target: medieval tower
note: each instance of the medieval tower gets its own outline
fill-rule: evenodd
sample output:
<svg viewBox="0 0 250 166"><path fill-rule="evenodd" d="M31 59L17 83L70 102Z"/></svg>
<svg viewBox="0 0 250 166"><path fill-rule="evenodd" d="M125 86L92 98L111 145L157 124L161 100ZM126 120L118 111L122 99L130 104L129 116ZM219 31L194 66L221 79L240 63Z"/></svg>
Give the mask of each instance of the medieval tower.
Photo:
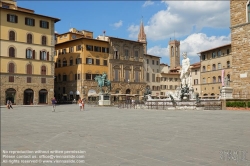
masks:
<svg viewBox="0 0 250 166"><path fill-rule="evenodd" d="M141 20L139 33L138 36L138 41L142 43L143 43L144 50L144 54L147 54L147 44L146 35L144 31L144 25L142 20Z"/></svg>
<svg viewBox="0 0 250 166"><path fill-rule="evenodd" d="M175 67L180 66L180 41L174 40L171 41L171 39L169 43L169 47L170 63L170 69L174 69Z"/></svg>
<svg viewBox="0 0 250 166"><path fill-rule="evenodd" d="M250 61L250 7L250 0L230 0L230 5L231 37L232 59L232 73L230 82L232 82L231 87L232 85L234 92L232 93L237 94L248 94L248 99L250 96Z"/></svg>

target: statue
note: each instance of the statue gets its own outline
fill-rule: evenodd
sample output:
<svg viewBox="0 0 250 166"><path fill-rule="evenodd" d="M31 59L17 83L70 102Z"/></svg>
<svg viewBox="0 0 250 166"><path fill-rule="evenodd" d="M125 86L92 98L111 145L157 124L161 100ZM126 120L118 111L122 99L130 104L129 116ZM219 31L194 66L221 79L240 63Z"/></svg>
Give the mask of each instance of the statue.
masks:
<svg viewBox="0 0 250 166"><path fill-rule="evenodd" d="M182 100L186 93L187 95L189 92L189 88L187 84L186 84L185 88L184 86L183 88L181 84L181 95L180 96L181 100Z"/></svg>
<svg viewBox="0 0 250 166"><path fill-rule="evenodd" d="M225 87L228 87L230 82L229 78L226 76L225 75L224 80Z"/></svg>
<svg viewBox="0 0 250 166"><path fill-rule="evenodd" d="M102 76L97 76L94 78L97 83L98 81L98 86L100 90L101 93L103 93L102 87L106 87L104 86L108 87L107 93L109 93L111 89L111 83L108 79L107 81L107 77L106 79L107 75L106 73L103 73Z"/></svg>
<svg viewBox="0 0 250 166"><path fill-rule="evenodd" d="M147 86L144 93L144 98L146 101L146 96L149 95L151 95L152 92L151 91L149 86ZM148 97L149 97L150 96L148 96Z"/></svg>
<svg viewBox="0 0 250 166"><path fill-rule="evenodd" d="M185 52L181 55L183 55L182 66L180 78L181 80L181 84L185 86L186 85L188 85L188 87L191 87L191 83L190 76L191 78L190 65L190 61L188 57L187 59L187 53Z"/></svg>

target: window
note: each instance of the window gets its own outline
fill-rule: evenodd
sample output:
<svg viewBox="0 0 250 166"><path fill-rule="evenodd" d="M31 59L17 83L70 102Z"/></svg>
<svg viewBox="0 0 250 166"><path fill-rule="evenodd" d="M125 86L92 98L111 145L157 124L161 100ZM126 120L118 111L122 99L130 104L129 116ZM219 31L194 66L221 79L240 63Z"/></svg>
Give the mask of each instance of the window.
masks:
<svg viewBox="0 0 250 166"><path fill-rule="evenodd" d="M86 49L89 51L93 51L93 46L91 45L86 45Z"/></svg>
<svg viewBox="0 0 250 166"><path fill-rule="evenodd" d="M221 63L218 63L218 69L221 69Z"/></svg>
<svg viewBox="0 0 250 166"><path fill-rule="evenodd" d="M101 52L101 47L97 46L94 46L94 51L97 52Z"/></svg>
<svg viewBox="0 0 250 166"><path fill-rule="evenodd" d="M27 83L31 83L31 77L28 75L32 75L32 65L30 64L29 63L26 67L26 72L28 76L27 79Z"/></svg>
<svg viewBox="0 0 250 166"><path fill-rule="evenodd" d="M195 70L195 75L197 75L197 70Z"/></svg>
<svg viewBox="0 0 250 166"><path fill-rule="evenodd" d="M213 52L212 54L212 58L216 58L216 52Z"/></svg>
<svg viewBox="0 0 250 166"><path fill-rule="evenodd" d="M9 34L9 40L11 41L15 41L15 32L14 31L10 31Z"/></svg>
<svg viewBox="0 0 250 166"><path fill-rule="evenodd" d="M27 43L30 44L32 43L32 34L27 34Z"/></svg>
<svg viewBox="0 0 250 166"><path fill-rule="evenodd" d="M146 76L147 81L151 80L150 79L149 76L150 76L148 72Z"/></svg>
<svg viewBox="0 0 250 166"><path fill-rule="evenodd" d="M125 70L125 80L123 81L127 82L128 81L130 77L129 76L129 70Z"/></svg>
<svg viewBox="0 0 250 166"><path fill-rule="evenodd" d="M218 82L221 82L221 76L218 76Z"/></svg>
<svg viewBox="0 0 250 166"><path fill-rule="evenodd" d="M230 61L227 61L227 68L230 68Z"/></svg>
<svg viewBox="0 0 250 166"><path fill-rule="evenodd" d="M120 70L116 69L114 71L114 81L119 81L119 71Z"/></svg>
<svg viewBox="0 0 250 166"><path fill-rule="evenodd" d="M73 59L71 57L70 62L70 66L74 65L73 64Z"/></svg>
<svg viewBox="0 0 250 166"><path fill-rule="evenodd" d="M69 49L69 53L74 52L74 47L70 47Z"/></svg>
<svg viewBox="0 0 250 166"><path fill-rule="evenodd" d="M41 28L45 28L48 29L49 27L49 22L41 20L40 21L40 26Z"/></svg>
<svg viewBox="0 0 250 166"><path fill-rule="evenodd" d="M58 63L58 67L61 67L61 60L59 58L57 65Z"/></svg>
<svg viewBox="0 0 250 166"><path fill-rule="evenodd" d="M107 60L103 60L103 65L106 66L107 66Z"/></svg>
<svg viewBox="0 0 250 166"><path fill-rule="evenodd" d="M86 58L86 64L92 64L92 58Z"/></svg>
<svg viewBox="0 0 250 166"><path fill-rule="evenodd" d="M63 76L63 81L67 81L67 75L65 73Z"/></svg>
<svg viewBox="0 0 250 166"><path fill-rule="evenodd" d="M213 83L216 83L216 77L214 75L213 79Z"/></svg>
<svg viewBox="0 0 250 166"><path fill-rule="evenodd" d="M10 47L9 50L9 57L15 57L15 48L14 47Z"/></svg>
<svg viewBox="0 0 250 166"><path fill-rule="evenodd" d="M10 14L7 14L7 21L10 22L14 23L18 23L18 16Z"/></svg>
<svg viewBox="0 0 250 166"><path fill-rule="evenodd" d="M135 71L135 82L140 82L139 77L139 71Z"/></svg>
<svg viewBox="0 0 250 166"><path fill-rule="evenodd" d="M206 67L204 65L202 68L203 73L204 72L206 71Z"/></svg>
<svg viewBox="0 0 250 166"><path fill-rule="evenodd" d="M86 80L91 80L91 74L86 73Z"/></svg>
<svg viewBox="0 0 250 166"><path fill-rule="evenodd" d="M159 65L159 63L160 62L156 61L156 65Z"/></svg>
<svg viewBox="0 0 250 166"><path fill-rule="evenodd" d="M75 80L77 80L77 74L75 74Z"/></svg>
<svg viewBox="0 0 250 166"><path fill-rule="evenodd" d="M34 26L35 26L35 19L31 18L27 18L26 16L25 21L25 25Z"/></svg>
<svg viewBox="0 0 250 166"><path fill-rule="evenodd" d="M194 85L197 85L198 83L198 79L194 79Z"/></svg>
<svg viewBox="0 0 250 166"><path fill-rule="evenodd" d="M216 70L216 65L214 63L212 66L212 70Z"/></svg>
<svg viewBox="0 0 250 166"><path fill-rule="evenodd" d="M96 59L96 65L100 65L100 59Z"/></svg>
<svg viewBox="0 0 250 166"><path fill-rule="evenodd" d="M41 75L46 75L46 66L42 66L41 69Z"/></svg>
<svg viewBox="0 0 250 166"><path fill-rule="evenodd" d="M149 64L149 59L147 59L147 64Z"/></svg>
<svg viewBox="0 0 250 166"><path fill-rule="evenodd" d="M80 51L82 47L80 46L82 45L77 45L76 47L76 51Z"/></svg>
<svg viewBox="0 0 250 166"><path fill-rule="evenodd" d="M218 51L217 54L218 57L221 57L221 51Z"/></svg>
<svg viewBox="0 0 250 166"><path fill-rule="evenodd" d="M250 24L250 3L248 3L247 7L247 11L248 13L247 12L248 16L248 21Z"/></svg>
<svg viewBox="0 0 250 166"><path fill-rule="evenodd" d="M227 54L231 53L230 52L229 48L228 50L227 48Z"/></svg>
<svg viewBox="0 0 250 166"><path fill-rule="evenodd" d="M202 60L206 60L206 55L203 54L202 56Z"/></svg>
<svg viewBox="0 0 250 166"><path fill-rule="evenodd" d="M62 49L62 54L66 54L66 49L64 49L66 48Z"/></svg>
<svg viewBox="0 0 250 166"><path fill-rule="evenodd" d="M155 74L152 74L152 82L155 82Z"/></svg>
<svg viewBox="0 0 250 166"><path fill-rule="evenodd" d="M129 58L129 50L127 49L124 50L125 56L125 60L128 60Z"/></svg>
<svg viewBox="0 0 250 166"><path fill-rule="evenodd" d="M47 37L46 36L42 36L42 45L46 45L47 43Z"/></svg>
<svg viewBox="0 0 250 166"><path fill-rule="evenodd" d="M46 51L40 51L40 60L49 60L47 59L48 57Z"/></svg>
<svg viewBox="0 0 250 166"><path fill-rule="evenodd" d="M9 9L9 5L3 4L2 3L2 8L4 8Z"/></svg>
<svg viewBox="0 0 250 166"><path fill-rule="evenodd" d="M109 53L109 48L103 47L102 48L102 52L105 53Z"/></svg>
<svg viewBox="0 0 250 166"><path fill-rule="evenodd" d="M137 62L139 58L138 51L135 51L135 59Z"/></svg>
<svg viewBox="0 0 250 166"><path fill-rule="evenodd" d="M26 58L28 59L32 59L33 55L32 57L32 50L30 49L26 49Z"/></svg>
<svg viewBox="0 0 250 166"><path fill-rule="evenodd" d="M9 70L8 68L9 74L13 74L15 70L15 68L14 63L9 63ZM15 76L11 75L9 77L9 82L14 82L14 77Z"/></svg>
<svg viewBox="0 0 250 166"><path fill-rule="evenodd" d="M76 58L76 64L81 64L82 62L81 58Z"/></svg>
<svg viewBox="0 0 250 166"><path fill-rule="evenodd" d="M67 66L67 61L64 57L63 62L63 66L62 64L63 67Z"/></svg>
<svg viewBox="0 0 250 166"><path fill-rule="evenodd" d="M207 83L206 82L206 78L203 78L203 84Z"/></svg>

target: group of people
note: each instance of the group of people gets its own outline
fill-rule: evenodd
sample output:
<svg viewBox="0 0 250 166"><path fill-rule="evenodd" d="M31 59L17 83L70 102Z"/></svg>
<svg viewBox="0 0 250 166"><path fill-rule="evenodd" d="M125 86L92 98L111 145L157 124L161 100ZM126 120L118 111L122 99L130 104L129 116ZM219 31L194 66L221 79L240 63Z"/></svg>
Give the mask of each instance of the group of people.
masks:
<svg viewBox="0 0 250 166"><path fill-rule="evenodd" d="M7 100L7 103L6 104L8 109L12 108L13 109L11 100Z"/></svg>
<svg viewBox="0 0 250 166"><path fill-rule="evenodd" d="M84 110L84 105L85 99L83 99L79 98L78 103L80 108L80 112L82 110ZM55 112L56 106L57 101L56 101L55 97L53 98L51 98L52 108L53 108L52 112Z"/></svg>

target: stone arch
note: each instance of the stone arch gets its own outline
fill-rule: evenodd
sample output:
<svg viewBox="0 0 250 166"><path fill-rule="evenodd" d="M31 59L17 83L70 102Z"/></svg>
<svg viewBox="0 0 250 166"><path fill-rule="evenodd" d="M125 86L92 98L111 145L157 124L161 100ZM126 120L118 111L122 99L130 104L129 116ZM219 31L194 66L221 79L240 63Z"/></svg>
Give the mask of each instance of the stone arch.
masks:
<svg viewBox="0 0 250 166"><path fill-rule="evenodd" d="M15 100L16 94L16 90L12 87L13 88L9 88L5 90L5 103L7 103L7 100L11 100L11 101L13 104L16 103Z"/></svg>

